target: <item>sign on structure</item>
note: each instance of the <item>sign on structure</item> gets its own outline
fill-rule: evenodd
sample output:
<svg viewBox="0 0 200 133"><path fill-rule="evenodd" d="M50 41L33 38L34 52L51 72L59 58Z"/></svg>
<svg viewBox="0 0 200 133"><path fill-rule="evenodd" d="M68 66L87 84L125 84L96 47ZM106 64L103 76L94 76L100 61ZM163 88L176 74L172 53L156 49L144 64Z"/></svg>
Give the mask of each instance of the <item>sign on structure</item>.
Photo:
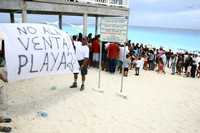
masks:
<svg viewBox="0 0 200 133"><path fill-rule="evenodd" d="M122 43L126 41L127 40L128 24L128 19L124 17L103 17L102 19L101 17L100 24L100 29L101 39L102 41L111 42L118 42Z"/></svg>

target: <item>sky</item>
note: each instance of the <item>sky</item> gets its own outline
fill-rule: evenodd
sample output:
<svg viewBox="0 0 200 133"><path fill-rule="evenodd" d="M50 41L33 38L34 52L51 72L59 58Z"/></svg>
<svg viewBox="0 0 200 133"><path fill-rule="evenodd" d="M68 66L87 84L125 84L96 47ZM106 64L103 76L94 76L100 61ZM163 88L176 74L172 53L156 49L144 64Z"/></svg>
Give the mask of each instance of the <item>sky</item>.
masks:
<svg viewBox="0 0 200 133"><path fill-rule="evenodd" d="M130 24L133 25L140 26L161 27L174 28L195 29L200 29L200 0L129 0L130 4Z"/></svg>
<svg viewBox="0 0 200 133"><path fill-rule="evenodd" d="M200 0L129 0L130 15L129 20L129 25L139 26L152 27L176 28L191 29L199 29L200 31ZM51 16L45 17L41 15L40 16L36 15L29 15L29 20L33 22L36 21L48 21L53 22L58 20L57 16ZM82 17L69 17L65 16L63 20L65 24L66 23L69 23L82 22ZM9 22L9 15L1 14L0 12L0 22ZM89 23L94 23L94 18L89 18ZM19 17L19 14L15 16Z"/></svg>

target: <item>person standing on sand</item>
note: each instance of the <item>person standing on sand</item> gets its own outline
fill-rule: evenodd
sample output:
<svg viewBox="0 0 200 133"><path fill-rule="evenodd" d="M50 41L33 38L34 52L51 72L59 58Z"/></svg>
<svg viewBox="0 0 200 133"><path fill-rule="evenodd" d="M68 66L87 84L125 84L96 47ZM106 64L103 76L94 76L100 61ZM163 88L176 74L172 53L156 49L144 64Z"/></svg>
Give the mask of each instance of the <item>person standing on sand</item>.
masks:
<svg viewBox="0 0 200 133"><path fill-rule="evenodd" d="M4 63L2 64L4 68L3 69L2 73L0 73L0 80L4 81L2 82L7 82L7 72L5 68L6 68L5 59L5 47L4 40L2 40L1 45L0 57L1 57ZM0 132L11 132L12 128L10 127L4 126L0 126ZM0 116L0 123L10 123L12 120L9 118L7 118ZM3 86L1 86L0 89L0 107L2 106L1 104L3 104L3 99L2 92Z"/></svg>
<svg viewBox="0 0 200 133"><path fill-rule="evenodd" d="M159 58L158 63L158 73L165 73L164 68L164 63L162 58Z"/></svg>
<svg viewBox="0 0 200 133"><path fill-rule="evenodd" d="M7 80L7 72L6 68L5 55L5 47L4 40L2 40L2 42L0 54L0 58L2 58L2 62L4 63L0 64L3 66L3 69L1 73L0 74L0 79L5 82L9 82Z"/></svg>
<svg viewBox="0 0 200 133"><path fill-rule="evenodd" d="M155 65L154 66L155 60L155 56L153 50L150 50L149 55L148 62L149 60L149 70L154 71Z"/></svg>
<svg viewBox="0 0 200 133"><path fill-rule="evenodd" d="M72 40L74 47L77 59L79 63L80 67L81 75L82 79L82 83L81 86L80 91L83 91L85 88L84 84L85 82L86 77L88 70L87 71L88 65L89 53L89 49L87 45L87 39L85 38L82 39L82 42L78 41L76 41L76 36L73 36L73 40ZM71 84L70 88L77 88L77 85L78 73L74 73L74 81L72 85Z"/></svg>
<svg viewBox="0 0 200 133"><path fill-rule="evenodd" d="M124 72L123 73L126 78L128 75L128 73L131 63L130 57L127 53L126 58L126 60L125 58L123 62Z"/></svg>
<svg viewBox="0 0 200 133"><path fill-rule="evenodd" d="M92 57L92 63L93 65L92 66L96 68L100 67L99 66L100 52L100 35L96 35L93 41L92 42L91 51L92 49L92 55L93 59Z"/></svg>
<svg viewBox="0 0 200 133"><path fill-rule="evenodd" d="M184 63L183 58L183 57L180 53L178 56L176 67L177 73L179 75L181 75L182 71L183 61Z"/></svg>
<svg viewBox="0 0 200 133"><path fill-rule="evenodd" d="M168 52L166 52L166 64L169 69L171 65L170 62L171 58L172 58L173 53L170 48Z"/></svg>
<svg viewBox="0 0 200 133"><path fill-rule="evenodd" d="M198 64L197 73L196 75L199 79L200 77L200 61Z"/></svg>
<svg viewBox="0 0 200 133"><path fill-rule="evenodd" d="M129 52L127 44L123 45L125 44L121 44L119 48L120 48L119 56L118 63L118 69L120 72L121 74L122 72L122 70L123 60L126 59L126 55L130 53Z"/></svg>
<svg viewBox="0 0 200 133"><path fill-rule="evenodd" d="M172 75L175 75L176 74L176 70L177 58L176 54L175 54L171 56L171 63Z"/></svg>
<svg viewBox="0 0 200 133"><path fill-rule="evenodd" d="M109 61L109 72L113 74L115 73L116 66L117 64L117 60L119 57L119 51L120 51L119 47L117 43L110 43L107 49L107 54Z"/></svg>
<svg viewBox="0 0 200 133"><path fill-rule="evenodd" d="M197 65L197 59L196 61L197 56L195 54L192 59L191 68L191 77L194 78L195 78L196 74L197 67L198 63Z"/></svg>
<svg viewBox="0 0 200 133"><path fill-rule="evenodd" d="M139 76L140 71L141 67L143 64L143 63L140 57L138 57L135 62L135 66L136 64L135 69L135 75L138 76Z"/></svg>
<svg viewBox="0 0 200 133"><path fill-rule="evenodd" d="M92 33L89 33L87 38L88 42L89 52L90 50L89 57L89 61L88 65L91 66L92 66L92 57L93 59L92 54L92 49L91 51L92 47L91 49L92 45L93 38L92 37Z"/></svg>
<svg viewBox="0 0 200 133"><path fill-rule="evenodd" d="M164 50L163 49L164 52L161 56L161 57L163 64L163 73L167 73L165 71L166 63L167 65L167 60L166 55Z"/></svg>

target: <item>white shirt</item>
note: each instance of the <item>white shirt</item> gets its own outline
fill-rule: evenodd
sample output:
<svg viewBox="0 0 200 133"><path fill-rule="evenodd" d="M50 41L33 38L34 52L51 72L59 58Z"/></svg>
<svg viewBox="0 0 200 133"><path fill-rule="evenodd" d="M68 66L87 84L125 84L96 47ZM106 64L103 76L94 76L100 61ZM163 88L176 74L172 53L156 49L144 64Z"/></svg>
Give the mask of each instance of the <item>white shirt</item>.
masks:
<svg viewBox="0 0 200 133"><path fill-rule="evenodd" d="M164 65L165 64L167 63L166 59L166 55L164 53L161 57L163 61Z"/></svg>
<svg viewBox="0 0 200 133"><path fill-rule="evenodd" d="M129 52L128 47L125 47L125 55L124 52L124 47L120 47L120 51L119 58L120 61L123 61L123 57L125 59L126 56Z"/></svg>
<svg viewBox="0 0 200 133"><path fill-rule="evenodd" d="M0 51L2 51L2 43L3 39L2 41L0 37Z"/></svg>
<svg viewBox="0 0 200 133"><path fill-rule="evenodd" d="M141 68L143 65L143 61L141 60L137 60L136 62L136 66L137 68Z"/></svg>
<svg viewBox="0 0 200 133"><path fill-rule="evenodd" d="M105 44L105 49L107 49L110 44L109 42Z"/></svg>
<svg viewBox="0 0 200 133"><path fill-rule="evenodd" d="M197 65L197 58L196 57L192 57L193 61L194 61L193 64L196 65Z"/></svg>
<svg viewBox="0 0 200 133"><path fill-rule="evenodd" d="M188 56L189 55L184 55L184 62L185 62Z"/></svg>
<svg viewBox="0 0 200 133"><path fill-rule="evenodd" d="M128 59L126 58L123 63L124 68L128 68L131 63L130 59Z"/></svg>
<svg viewBox="0 0 200 133"><path fill-rule="evenodd" d="M138 63L140 63L140 68L142 71L144 64L144 60L146 59L142 58L141 59L140 61L142 61Z"/></svg>
<svg viewBox="0 0 200 133"><path fill-rule="evenodd" d="M89 50L88 46L83 46L81 42L79 41L74 41L75 50L76 56L78 60L78 61L83 60L86 58L89 58Z"/></svg>
<svg viewBox="0 0 200 133"><path fill-rule="evenodd" d="M196 59L197 63L199 63L200 61L200 57L199 55Z"/></svg>

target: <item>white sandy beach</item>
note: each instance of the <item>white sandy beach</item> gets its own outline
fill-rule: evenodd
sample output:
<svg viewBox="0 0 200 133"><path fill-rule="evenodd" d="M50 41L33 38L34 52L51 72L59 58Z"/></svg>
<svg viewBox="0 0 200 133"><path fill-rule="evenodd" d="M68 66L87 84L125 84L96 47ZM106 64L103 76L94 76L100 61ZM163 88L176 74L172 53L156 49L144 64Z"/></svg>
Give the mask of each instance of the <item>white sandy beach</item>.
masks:
<svg viewBox="0 0 200 133"><path fill-rule="evenodd" d="M180 76L162 75L153 72L143 71L141 75L137 78L134 74L134 70L129 72L129 77L124 78L124 91L127 95L128 99L123 99L115 94L120 91L120 84L121 76L117 74L113 75L102 71L102 89L104 89L104 93L98 93L91 88L97 88L97 83L98 71L94 69L89 69L89 73L87 77L86 86L86 90L80 93L79 88L71 89L69 87L73 80L73 75L63 75L43 77L28 80L18 81L14 83L6 83L0 82L0 86L3 85L6 90L6 98L8 109L0 112L3 114L9 116L13 119L13 123L11 125L13 128L13 133L200 133L200 79L185 78ZM38 115L38 112L44 112L48 114L47 118Z"/></svg>

